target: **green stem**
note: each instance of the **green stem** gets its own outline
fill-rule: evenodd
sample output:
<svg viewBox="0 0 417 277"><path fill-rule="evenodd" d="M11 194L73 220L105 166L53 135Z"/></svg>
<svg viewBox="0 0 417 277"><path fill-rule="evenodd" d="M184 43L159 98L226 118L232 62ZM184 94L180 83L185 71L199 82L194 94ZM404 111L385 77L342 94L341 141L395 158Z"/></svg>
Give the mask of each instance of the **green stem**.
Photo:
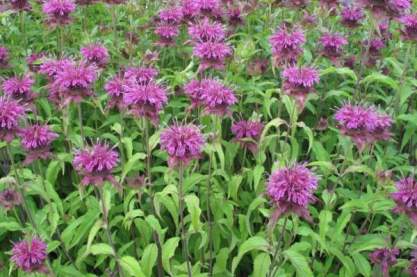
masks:
<svg viewBox="0 0 417 277"><path fill-rule="evenodd" d="M110 227L108 216L108 212L107 208L105 204L105 200L102 186L98 188L96 188L98 191L100 198L102 207L103 223L108 242L113 251L114 255L116 261L117 269L119 276L124 276L123 271L120 264L120 258L117 253L116 248L113 242Z"/></svg>
<svg viewBox="0 0 417 277"><path fill-rule="evenodd" d="M84 144L84 138L85 140L83 125L82 108L82 103L79 103L77 106L78 110L78 114L79 124L81 139L82 147Z"/></svg>
<svg viewBox="0 0 417 277"><path fill-rule="evenodd" d="M184 194L183 187L184 169L184 165L180 161L179 170L179 203L180 221L180 225L181 239L183 247L183 257L186 262L187 267L187 271L188 277L192 277L192 273L190 259L188 249L188 244L186 231L185 227L184 216Z"/></svg>
<svg viewBox="0 0 417 277"><path fill-rule="evenodd" d="M274 252L269 269L268 275L266 276L271 277L272 277L276 266L279 260L278 257L279 252L281 244L284 244L284 236L286 228L287 223L288 221L288 217L285 217L284 223L281 230L280 239L279 239Z"/></svg>
<svg viewBox="0 0 417 277"><path fill-rule="evenodd" d="M37 225L35 220L26 200L21 180L17 171L16 165L11 151L10 149L10 145L8 144L6 148L7 149L7 153L12 166L17 183L16 188L22 199L22 205L25 212L29 220L32 227L37 234L39 236L40 236L40 232ZM51 263L50 265L49 257L47 257L46 262L48 268L51 276L55 276L54 272L53 274Z"/></svg>

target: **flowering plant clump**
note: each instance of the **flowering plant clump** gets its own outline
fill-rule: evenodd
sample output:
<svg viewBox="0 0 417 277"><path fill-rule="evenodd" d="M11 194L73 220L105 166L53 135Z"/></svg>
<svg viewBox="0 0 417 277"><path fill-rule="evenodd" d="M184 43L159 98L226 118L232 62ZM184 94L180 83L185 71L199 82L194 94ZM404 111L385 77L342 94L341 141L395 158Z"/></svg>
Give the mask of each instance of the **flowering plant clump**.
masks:
<svg viewBox="0 0 417 277"><path fill-rule="evenodd" d="M414 239L417 227L417 123L417 54L417 5L411 0L261 0L177 0L155 1L97 0L7 0L0 4L1 23L0 42L0 276L98 276L121 277L144 276L248 276L259 277L296 276L310 277L319 276L417 276L417 247Z"/></svg>

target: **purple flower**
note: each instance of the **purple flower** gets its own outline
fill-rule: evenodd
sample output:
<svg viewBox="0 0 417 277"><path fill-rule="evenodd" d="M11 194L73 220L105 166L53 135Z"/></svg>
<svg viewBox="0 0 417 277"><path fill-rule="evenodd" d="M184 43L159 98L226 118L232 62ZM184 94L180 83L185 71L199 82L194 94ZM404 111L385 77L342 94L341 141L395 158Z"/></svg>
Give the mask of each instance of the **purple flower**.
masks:
<svg viewBox="0 0 417 277"><path fill-rule="evenodd" d="M402 35L405 40L416 41L417 41L417 14L410 14L404 16L400 18L400 22L403 26L402 33Z"/></svg>
<svg viewBox="0 0 417 277"><path fill-rule="evenodd" d="M413 277L417 277L417 251L415 250L413 250L411 254L412 257L409 264L408 269L408 273Z"/></svg>
<svg viewBox="0 0 417 277"><path fill-rule="evenodd" d="M387 140L391 138L390 128L392 124L392 118L389 116L378 112L372 107L368 107L360 105L345 104L335 113L335 119L337 122L337 126L342 134L350 137L360 151L361 151L368 145L376 142L380 140Z"/></svg>
<svg viewBox="0 0 417 277"><path fill-rule="evenodd" d="M200 158L203 148L205 141L203 136L200 130L197 126L191 124L187 125L180 125L176 124L169 127L162 132L160 137L160 141L161 149L166 151L168 153L169 157L168 163L170 167L182 166L186 166L191 161Z"/></svg>
<svg viewBox="0 0 417 277"><path fill-rule="evenodd" d="M45 242L37 238L34 238L29 241L21 241L14 244L12 251L12 255L11 259L16 265L20 269L26 272L30 273L35 272L46 273L47 269L45 265L45 262L47 258L47 246Z"/></svg>
<svg viewBox="0 0 417 277"><path fill-rule="evenodd" d="M276 66L283 65L287 63L295 63L297 59L303 51L302 47L306 40L304 34L302 30L298 28L294 28L293 30L289 30L285 25L282 25L269 39L272 49L272 53L274 62Z"/></svg>
<svg viewBox="0 0 417 277"><path fill-rule="evenodd" d="M201 100L202 88L201 81L197 80L191 80L191 81L187 83L184 87L184 93L190 98L192 105L190 108L192 109L197 107L201 105Z"/></svg>
<svg viewBox="0 0 417 277"><path fill-rule="evenodd" d="M347 45L347 40L339 34L326 33L321 36L320 41L322 45L323 49L322 54L323 52L323 55L334 61L336 59L341 56L342 52L343 46Z"/></svg>
<svg viewBox="0 0 417 277"><path fill-rule="evenodd" d="M393 17L397 17L402 15L406 13L411 7L411 3L410 0L387 0L387 10L389 15Z"/></svg>
<svg viewBox="0 0 417 277"><path fill-rule="evenodd" d="M238 101L234 94L233 90L227 87L218 81L213 79L203 79L200 84L201 88L200 101L204 107L204 111L209 114L212 114L220 116L230 115L230 107Z"/></svg>
<svg viewBox="0 0 417 277"><path fill-rule="evenodd" d="M19 193L12 189L6 189L0 192L0 205L4 207L7 210L11 209L16 206L20 205L22 201L21 195Z"/></svg>
<svg viewBox="0 0 417 277"><path fill-rule="evenodd" d="M181 7L172 7L160 11L158 16L160 21L171 24L180 24L183 18L183 12Z"/></svg>
<svg viewBox="0 0 417 277"><path fill-rule="evenodd" d="M411 177L407 177L400 180L396 183L396 187L397 191L391 194L392 199L395 201L396 205L393 212L400 213L405 213L417 227L417 183L415 179Z"/></svg>
<svg viewBox="0 0 417 277"><path fill-rule="evenodd" d="M221 42L216 42L208 41L206 42L200 42L195 45L193 50L193 54L201 60L200 71L203 71L209 68L217 69L219 70L223 70L225 66L225 59L231 56L233 52L231 47L226 44L227 43Z"/></svg>
<svg viewBox="0 0 417 277"><path fill-rule="evenodd" d="M294 66L285 69L282 74L283 79L283 92L288 95L294 98L296 102L300 109L303 108L308 94L312 92L315 84L319 83L319 74L317 70L313 68L308 67L304 67L300 68Z"/></svg>
<svg viewBox="0 0 417 277"><path fill-rule="evenodd" d="M104 85L105 90L110 97L109 106L111 108L116 107L121 110L125 109L125 105L123 101L124 87L125 83L125 79L117 75L106 82L105 87Z"/></svg>
<svg viewBox="0 0 417 277"><path fill-rule="evenodd" d="M76 8L76 6L74 2L70 0L48 0L43 3L42 11L48 16L48 23L53 26L58 25L65 25L70 23L71 19L70 14L74 12Z"/></svg>
<svg viewBox="0 0 417 277"><path fill-rule="evenodd" d="M93 95L93 85L97 77L97 71L95 67L81 62L82 63L75 64L75 63L62 68L62 71L57 72L54 82L52 84L50 94L51 92L50 99L57 102L63 106L70 104L72 102L78 103L82 101L85 97Z"/></svg>
<svg viewBox="0 0 417 277"><path fill-rule="evenodd" d="M91 5L97 2L97 0L75 0L75 3L78 5L82 6Z"/></svg>
<svg viewBox="0 0 417 277"><path fill-rule="evenodd" d="M277 208L272 217L275 222L281 216L288 213L294 213L308 221L312 221L312 220L308 211L308 204L315 199L313 194L318 185L318 179L312 171L311 171L302 164L296 164L296 165L280 169L273 172L269 178L267 186L267 193Z"/></svg>
<svg viewBox="0 0 417 277"><path fill-rule="evenodd" d="M250 76L259 76L266 72L269 66L269 60L264 58L256 58L250 62L247 67L247 74Z"/></svg>
<svg viewBox="0 0 417 277"><path fill-rule="evenodd" d="M218 19L222 17L223 13L220 0L195 0L198 4L200 14L207 16L210 16L214 18Z"/></svg>
<svg viewBox="0 0 417 277"><path fill-rule="evenodd" d="M380 50L384 48L385 46L385 41L379 38L374 38L376 39L372 39L369 41L365 41L364 44L367 48L368 46L368 56L366 62L367 66L371 66L375 65L376 62L380 55Z"/></svg>
<svg viewBox="0 0 417 277"><path fill-rule="evenodd" d="M0 140L3 140L7 142L11 142L19 128L18 124L20 119L22 119L25 115L26 110L24 106L21 105L18 101L2 96L0 99Z"/></svg>
<svg viewBox="0 0 417 277"><path fill-rule="evenodd" d="M144 117L149 119L152 123L156 125L159 121L159 113L163 108L166 104L168 100L166 91L164 88L152 81L146 84L142 84L135 82L128 82L124 87L125 92L123 96L123 100L125 104L129 106L129 109L132 114L137 117Z"/></svg>
<svg viewBox="0 0 417 277"><path fill-rule="evenodd" d="M4 92L4 94L8 96L17 100L20 100L24 102L30 102L34 97L32 90L32 87L34 83L34 80L28 75L27 75L20 77L16 76L5 80L3 83L2 88Z"/></svg>
<svg viewBox="0 0 417 277"><path fill-rule="evenodd" d="M159 37L159 39L157 43L158 44L162 46L170 46L175 45L175 39L179 34L179 27L178 25L174 25L163 23L156 27L155 32Z"/></svg>
<svg viewBox="0 0 417 277"><path fill-rule="evenodd" d="M359 26L360 25L360 21L364 18L364 15L361 8L353 7L345 7L341 12L341 21L344 26L351 28L355 28Z"/></svg>
<svg viewBox="0 0 417 277"><path fill-rule="evenodd" d="M231 130L234 136L236 141L241 145L241 147L249 149L253 154L257 153L258 149L258 142L260 138L263 128L264 128L264 124L258 121L250 121L242 120L237 122L232 125Z"/></svg>
<svg viewBox="0 0 417 277"><path fill-rule="evenodd" d="M83 177L81 182L83 185L87 185L91 184L97 186L102 186L105 181L108 181L118 188L119 185L112 174L113 169L118 165L119 159L118 153L112 149L108 146L103 144L97 143L92 146L85 149L76 151L74 159L73 164L75 168Z"/></svg>
<svg viewBox="0 0 417 277"><path fill-rule="evenodd" d="M4 68L8 66L9 60L9 53L7 49L8 48L3 47L0 47L0 68Z"/></svg>
<svg viewBox="0 0 417 277"><path fill-rule="evenodd" d="M109 58L109 55L107 49L103 46L99 44L90 44L80 49L81 53L84 59L89 63L94 64L99 67L105 67L108 62Z"/></svg>
<svg viewBox="0 0 417 277"><path fill-rule="evenodd" d="M288 0L287 2L286 0L286 5L293 8L303 8L311 1L307 0Z"/></svg>
<svg viewBox="0 0 417 277"><path fill-rule="evenodd" d="M69 59L63 59L57 60L51 59L45 61L41 64L39 72L42 74L46 75L50 80L54 80L59 72L62 72L65 68L74 66L75 62Z"/></svg>
<svg viewBox="0 0 417 277"><path fill-rule="evenodd" d="M34 161L42 159L42 160L50 158L52 154L50 151L50 146L51 142L55 140L59 136L55 132L51 131L48 125L35 124L28 127L24 128L19 131L21 139L21 143L24 149L27 153L27 156L24 162L26 165L31 163Z"/></svg>
<svg viewBox="0 0 417 277"><path fill-rule="evenodd" d="M188 30L189 36L190 34L191 39L197 42L216 41L222 41L225 39L226 35L223 25L219 23L215 22L211 22L208 18L204 18L204 19L200 21L189 26Z"/></svg>
<svg viewBox="0 0 417 277"><path fill-rule="evenodd" d="M144 85L155 79L159 73L156 69L148 67L129 67L125 72L123 77L127 80L132 80L137 83L140 84Z"/></svg>
<svg viewBox="0 0 417 277"><path fill-rule="evenodd" d="M397 260L397 256L399 255L399 249L395 248L389 249L391 248L381 248L373 251L369 256L370 260L374 264L380 265L381 269L381 273L382 272L384 277L389 277L389 267L395 264Z"/></svg>
<svg viewBox="0 0 417 277"><path fill-rule="evenodd" d="M197 16L200 11L200 6L197 0L182 0L181 2L181 6L183 17L188 20L192 19L196 16Z"/></svg>
<svg viewBox="0 0 417 277"><path fill-rule="evenodd" d="M11 4L13 10L18 11L30 11L32 7L31 6L28 0L10 0L10 4Z"/></svg>
<svg viewBox="0 0 417 277"><path fill-rule="evenodd" d="M232 6L228 8L227 13L228 21L231 26L236 26L241 25L245 22L244 21L242 13L242 8L238 6Z"/></svg>

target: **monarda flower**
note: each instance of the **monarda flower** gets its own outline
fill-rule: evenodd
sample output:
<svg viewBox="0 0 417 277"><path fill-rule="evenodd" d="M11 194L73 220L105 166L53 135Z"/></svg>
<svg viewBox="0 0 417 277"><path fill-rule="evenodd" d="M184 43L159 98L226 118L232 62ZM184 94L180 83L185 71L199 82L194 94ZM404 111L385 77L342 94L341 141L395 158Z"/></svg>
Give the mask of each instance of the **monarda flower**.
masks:
<svg viewBox="0 0 417 277"><path fill-rule="evenodd" d="M113 169L118 165L119 159L118 153L112 149L108 146L103 144L97 143L92 146L85 149L76 151L74 159L73 164L75 168L83 177L81 183L84 185L89 185L102 186L106 180L112 183L115 187L119 187L118 183L112 174Z"/></svg>
<svg viewBox="0 0 417 277"><path fill-rule="evenodd" d="M0 45L0 68L6 68L8 66L9 60L9 53L7 49L8 48L2 47Z"/></svg>
<svg viewBox="0 0 417 277"><path fill-rule="evenodd" d="M411 7L411 2L408 0L388 0L387 3L387 7L388 15L392 17L398 17L407 13Z"/></svg>
<svg viewBox="0 0 417 277"><path fill-rule="evenodd" d="M339 57L342 55L343 46L347 45L347 40L339 34L326 33L321 36L320 41L322 45L322 54L326 57L334 61Z"/></svg>
<svg viewBox="0 0 417 277"><path fill-rule="evenodd" d="M155 30L155 34L159 36L159 40L158 40L157 44L163 46L170 46L175 45L175 39L179 34L179 27L178 25L174 25L163 23L157 26Z"/></svg>
<svg viewBox="0 0 417 277"><path fill-rule="evenodd" d="M122 110L126 107L123 101L124 87L126 80L121 77L117 75L107 81L104 87L105 90L110 97L109 103L109 107L111 108L116 107L120 110Z"/></svg>
<svg viewBox="0 0 417 277"><path fill-rule="evenodd" d="M411 259L408 266L408 272L411 276L412 277L417 277L417 250L413 250L411 254Z"/></svg>
<svg viewBox="0 0 417 277"><path fill-rule="evenodd" d="M38 238L33 238L29 241L24 240L14 244L12 251L12 255L11 259L19 269L23 270L24 272L31 273L37 272L42 273L47 273L47 268L45 264L47 257L47 246L45 242Z"/></svg>
<svg viewBox="0 0 417 277"><path fill-rule="evenodd" d="M361 105L344 104L335 114L335 119L337 122L337 126L342 134L350 137L357 147L360 152L367 146L381 140L388 140L391 136L390 128L392 124L392 118L389 116L378 112L372 107L368 107Z"/></svg>
<svg viewBox="0 0 417 277"><path fill-rule="evenodd" d="M191 80L191 81L187 83L184 87L184 93L190 98L191 102L192 105L191 105L190 109L196 108L201 105L201 100L202 88L201 81L199 80Z"/></svg>
<svg viewBox="0 0 417 277"><path fill-rule="evenodd" d="M50 151L50 145L59 135L50 130L49 126L45 125L36 124L24 128L19 131L19 134L21 138L21 142L23 149L28 153L23 163L27 165L34 161L39 160L45 160L51 157L53 155Z"/></svg>
<svg viewBox="0 0 417 277"><path fill-rule="evenodd" d="M18 11L30 11L32 7L31 6L28 0L10 0L10 3L13 10Z"/></svg>
<svg viewBox="0 0 417 277"><path fill-rule="evenodd" d="M237 122L232 125L231 130L235 138L235 141L238 142L241 147L248 149L255 155L258 151L258 142L260 138L262 131L264 127L263 123L256 121L250 121L242 120Z"/></svg>
<svg viewBox="0 0 417 277"><path fill-rule="evenodd" d="M152 81L146 84L142 84L135 82L128 82L124 87L125 92L123 96L124 104L128 106L130 112L136 117L144 117L150 120L154 125L158 124L159 120L159 113L163 108L166 104L168 100L166 91L163 87Z"/></svg>
<svg viewBox="0 0 417 277"><path fill-rule="evenodd" d="M375 65L376 62L380 55L380 50L384 48L385 46L385 41L379 38L374 38L376 39L372 39L369 41L365 41L364 44L368 49L368 56L366 60L366 64L369 66Z"/></svg>
<svg viewBox="0 0 417 277"><path fill-rule="evenodd" d="M345 7L341 12L341 23L345 26L349 28L355 28L359 26L360 25L360 21L364 18L364 15L361 8L351 7Z"/></svg>
<svg viewBox="0 0 417 277"><path fill-rule="evenodd" d="M203 71L207 69L211 68L219 70L223 70L225 66L225 60L232 55L233 52L231 47L224 42L218 42L209 41L205 42L200 42L195 45L193 51L193 55L199 58L201 63L199 71Z"/></svg>
<svg viewBox="0 0 417 277"><path fill-rule="evenodd" d="M279 28L277 32L272 35L269 39L270 44L272 48L272 54L275 66L278 66L286 64L294 64L303 51L302 47L306 40L304 34L301 29L297 28L290 30L284 25Z"/></svg>
<svg viewBox="0 0 417 277"><path fill-rule="evenodd" d="M413 41L417 41L417 14L410 14L404 16L400 18L400 22L403 26L401 33L402 33L402 37L406 40Z"/></svg>
<svg viewBox="0 0 417 277"><path fill-rule="evenodd" d="M0 192L0 205L4 207L7 210L14 208L16 206L20 205L22 201L21 195L19 193L12 189L6 189Z"/></svg>
<svg viewBox="0 0 417 277"><path fill-rule="evenodd" d="M316 85L319 81L319 74L317 70L313 68L308 67L304 67L300 68L294 66L285 69L282 74L283 79L283 83L282 87L284 93L294 98L299 108L302 109L304 108L305 101L309 93L313 92L315 83Z"/></svg>
<svg viewBox="0 0 417 277"><path fill-rule="evenodd" d="M407 215L413 223L417 226L417 183L415 179L411 177L407 177L400 180L396 183L396 192L391 194L392 199L395 201L396 205L393 212L399 213L403 213Z"/></svg>
<svg viewBox="0 0 417 277"><path fill-rule="evenodd" d="M39 73L46 75L48 77L49 81L53 81L56 77L58 73L63 71L65 68L74 66L75 62L69 59L62 59L58 60L52 59L51 59L44 61L40 66Z"/></svg>
<svg viewBox="0 0 417 277"><path fill-rule="evenodd" d="M188 30L189 36L190 34L191 39L197 42L216 41L222 41L225 39L226 35L225 30L222 24L215 22L211 22L208 18L204 18L204 19L193 24L189 26Z"/></svg>
<svg viewBox="0 0 417 277"><path fill-rule="evenodd" d="M20 77L16 76L5 80L2 85L2 88L4 92L4 94L14 99L19 100L20 100L25 103L30 102L32 101L34 97L33 93L32 88L34 81L29 75L27 75Z"/></svg>
<svg viewBox="0 0 417 277"><path fill-rule="evenodd" d="M199 13L204 16L208 16L216 19L220 19L223 15L223 11L222 9L220 0L195 0L198 4L199 9Z"/></svg>
<svg viewBox="0 0 417 277"><path fill-rule="evenodd" d="M77 103L81 102L85 98L93 94L93 85L97 77L97 71L95 66L84 64L86 63L81 62L81 63L69 65L63 68L63 70L57 73L54 81L52 84L50 92L50 99L58 103L63 106L70 104L72 102Z"/></svg>
<svg viewBox="0 0 417 277"><path fill-rule="evenodd" d="M200 101L203 106L206 113L215 115L220 116L231 115L230 107L238 101L234 94L233 90L227 87L218 81L213 79L205 79L200 81L201 89Z"/></svg>
<svg viewBox="0 0 417 277"><path fill-rule="evenodd" d="M183 11L181 7L172 7L170 8L164 9L159 12L158 17L159 21L160 21L171 24L180 24L183 18Z"/></svg>
<svg viewBox="0 0 417 277"><path fill-rule="evenodd" d="M242 25L244 22L243 16L242 13L242 8L238 6L230 6L227 10L227 12L226 13L229 25L234 26Z"/></svg>
<svg viewBox="0 0 417 277"><path fill-rule="evenodd" d="M176 124L169 127L162 132L160 136L160 141L161 149L166 151L169 157L168 161L169 167L187 166L192 160L199 159L201 155L205 141L203 136L200 130L197 126L191 124L187 125L182 125Z"/></svg>
<svg viewBox="0 0 417 277"><path fill-rule="evenodd" d="M297 164L292 166L276 170L269 178L266 190L276 209L272 216L271 222L276 222L283 214L293 213L309 221L312 221L308 209L308 204L315 200L313 194L318 185L318 179L311 170L307 168L302 164Z"/></svg>
<svg viewBox="0 0 417 277"><path fill-rule="evenodd" d="M155 68L147 67L129 67L131 68L127 68L123 76L125 80L130 80L137 83L138 84L144 85L149 83L150 81L154 81L157 76L160 73Z"/></svg>
<svg viewBox="0 0 417 277"><path fill-rule="evenodd" d="M193 19L193 18L197 16L200 11L200 7L198 1L192 0L182 0L181 2L181 6L183 17L184 19L188 21Z"/></svg>
<svg viewBox="0 0 417 277"><path fill-rule="evenodd" d="M48 16L47 23L53 26L60 25L66 25L70 23L72 19L71 20L70 14L74 12L76 8L76 6L74 2L70 0L48 0L43 3L42 11Z"/></svg>
<svg viewBox="0 0 417 277"><path fill-rule="evenodd" d="M250 76L259 76L266 72L268 68L269 64L269 60L264 58L256 58L250 62L247 67L247 74Z"/></svg>
<svg viewBox="0 0 417 277"><path fill-rule="evenodd" d="M397 259L397 257L399 254L399 249L395 248L389 249L391 248L381 248L373 251L369 256L370 259L372 263L380 266L383 277L389 277L389 268L396 263Z"/></svg>
<svg viewBox="0 0 417 277"><path fill-rule="evenodd" d="M82 47L80 51L84 59L87 63L93 64L97 66L102 68L106 66L109 60L109 55L108 51L103 45L97 44L92 44Z"/></svg>
<svg viewBox="0 0 417 277"><path fill-rule="evenodd" d="M23 118L25 115L26 110L24 106L20 104L17 100L12 99L8 97L2 96L0 99L0 140L3 140L7 142L11 142L19 129L19 120Z"/></svg>

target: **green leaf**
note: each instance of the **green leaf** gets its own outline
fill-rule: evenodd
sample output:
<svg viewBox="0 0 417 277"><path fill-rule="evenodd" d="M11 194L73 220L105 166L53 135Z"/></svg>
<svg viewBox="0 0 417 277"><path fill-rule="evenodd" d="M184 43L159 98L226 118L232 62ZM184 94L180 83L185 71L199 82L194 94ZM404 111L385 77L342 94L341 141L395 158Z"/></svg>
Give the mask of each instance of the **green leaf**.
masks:
<svg viewBox="0 0 417 277"><path fill-rule="evenodd" d="M295 269L298 277L312 277L314 276L311 270L308 262L306 258L301 254L293 250L289 249L283 252L284 255L286 259L288 259Z"/></svg>
<svg viewBox="0 0 417 277"><path fill-rule="evenodd" d="M146 277L147 276L152 276L152 272L153 268L155 265L157 260L158 250L156 245L154 244L149 244L144 250L140 263L141 266Z"/></svg>
<svg viewBox="0 0 417 277"><path fill-rule="evenodd" d="M322 210L320 213L319 218L319 230L320 237L324 240L328 231L329 231L329 225L332 220L332 215L331 211L326 210Z"/></svg>
<svg viewBox="0 0 417 277"><path fill-rule="evenodd" d="M371 267L367 259L362 254L358 253L351 253L351 257L352 257L357 269L363 276L367 277L371 276Z"/></svg>
<svg viewBox="0 0 417 277"><path fill-rule="evenodd" d="M267 275L271 262L270 255L266 253L261 253L257 255L254 261L254 264L253 277L263 277Z"/></svg>
<svg viewBox="0 0 417 277"><path fill-rule="evenodd" d="M94 255L110 255L114 256L115 252L114 254L112 247L109 245L105 243L99 243L91 245L90 250L90 252Z"/></svg>
<svg viewBox="0 0 417 277"><path fill-rule="evenodd" d="M246 253L254 250L267 251L269 244L265 239L265 238L259 236L255 236L250 238L241 244L238 251L238 255L232 260L232 273L234 274L235 271L242 258Z"/></svg>
<svg viewBox="0 0 417 277"><path fill-rule="evenodd" d="M143 271L142 270L140 265L136 259L130 256L123 256L120 260L120 264L124 270L128 272L131 275L129 276L142 277L146 277L151 275L145 275Z"/></svg>
<svg viewBox="0 0 417 277"><path fill-rule="evenodd" d="M136 153L131 157L123 167L122 175L121 180L123 181L121 181L122 183L128 173L131 171L135 163L140 160L144 160L146 158L146 154L144 153Z"/></svg>
<svg viewBox="0 0 417 277"><path fill-rule="evenodd" d="M89 233L88 238L86 252L89 253L91 248L91 245L95 237L98 232L102 227L103 225L103 221L100 219L96 221L96 222L91 229Z"/></svg>
<svg viewBox="0 0 417 277"><path fill-rule="evenodd" d="M169 273L171 273L170 259L173 257L178 246L180 240L178 237L174 237L169 239L164 243L164 244L162 248L162 261L164 269Z"/></svg>
<svg viewBox="0 0 417 277"><path fill-rule="evenodd" d="M187 208L188 211L191 216L191 221L194 231L197 232L201 229L201 224L200 220L201 210L199 206L199 198L193 194L190 194L185 197L185 201Z"/></svg>

